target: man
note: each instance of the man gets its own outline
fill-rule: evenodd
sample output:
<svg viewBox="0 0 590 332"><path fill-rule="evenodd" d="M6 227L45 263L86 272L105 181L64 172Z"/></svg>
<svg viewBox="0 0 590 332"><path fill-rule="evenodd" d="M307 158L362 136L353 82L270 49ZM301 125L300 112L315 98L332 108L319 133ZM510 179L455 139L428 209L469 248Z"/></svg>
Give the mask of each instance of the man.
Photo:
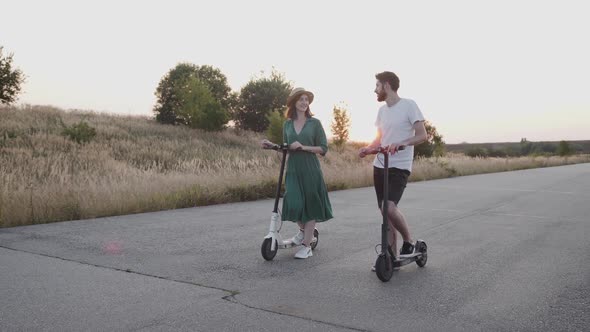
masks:
<svg viewBox="0 0 590 332"><path fill-rule="evenodd" d="M376 75L376 85L375 92L379 102L385 101L386 104L379 109L375 124L377 128L377 137L370 145L359 150L359 157L363 158L380 146L387 147L390 154L389 161L389 184L383 183L384 162L382 153L376 156L374 162L374 186L376 191L378 204L383 214L383 185L389 185L388 209L389 232L388 237L390 254L395 257L397 245L396 230L402 235L403 243L399 255L408 255L414 252L414 245L405 219L398 206L412 169L414 146L427 140L427 136L423 116L417 105L413 100L399 97L397 91L399 87L399 77L392 72L385 71ZM401 146L405 146L405 150L397 150Z"/></svg>

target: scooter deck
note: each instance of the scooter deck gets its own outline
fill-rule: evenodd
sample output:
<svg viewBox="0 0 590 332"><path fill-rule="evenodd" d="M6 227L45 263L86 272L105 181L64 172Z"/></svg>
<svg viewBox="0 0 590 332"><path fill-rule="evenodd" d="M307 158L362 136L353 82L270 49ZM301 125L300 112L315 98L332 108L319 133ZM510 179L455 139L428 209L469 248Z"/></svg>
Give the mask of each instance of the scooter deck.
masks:
<svg viewBox="0 0 590 332"><path fill-rule="evenodd" d="M420 258L424 254L421 252L417 252L412 254L406 255L402 255L397 259L393 261L393 266L396 267L400 267L414 262Z"/></svg>
<svg viewBox="0 0 590 332"><path fill-rule="evenodd" d="M278 248L281 249L291 248L299 245L294 244L292 241L288 240L283 240L283 241L282 245L281 243L278 244ZM317 238L314 237L312 240L312 244L313 243L317 242Z"/></svg>

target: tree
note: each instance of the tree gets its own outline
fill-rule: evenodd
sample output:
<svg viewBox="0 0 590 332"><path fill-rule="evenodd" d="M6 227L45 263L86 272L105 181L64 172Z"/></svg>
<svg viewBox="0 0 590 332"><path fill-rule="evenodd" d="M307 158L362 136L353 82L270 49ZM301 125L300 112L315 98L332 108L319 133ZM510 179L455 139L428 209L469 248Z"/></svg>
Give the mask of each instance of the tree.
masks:
<svg viewBox="0 0 590 332"><path fill-rule="evenodd" d="M291 83L287 81L284 76L273 69L272 74L268 77L255 78L251 80L241 89L239 97L239 105L234 114L234 120L238 128L260 132L266 131L270 123L268 115L273 112L283 113L287 99L292 87Z"/></svg>
<svg viewBox="0 0 590 332"><path fill-rule="evenodd" d="M566 156L572 154L572 151L567 141L561 140L563 141L560 141L557 149L557 153L561 156Z"/></svg>
<svg viewBox="0 0 590 332"><path fill-rule="evenodd" d="M13 53L3 57L2 53L3 47L0 45L0 104L10 104L16 101L17 97L21 90L21 86L25 81L25 77L20 69L13 68Z"/></svg>
<svg viewBox="0 0 590 332"><path fill-rule="evenodd" d="M416 157L422 157L443 156L445 152L445 143L443 140L443 136L438 133L436 128L429 121L425 121L425 127L427 134L427 140L421 144L415 146L414 151Z"/></svg>
<svg viewBox="0 0 590 332"><path fill-rule="evenodd" d="M234 98L230 87L227 82L227 77L218 69L208 65L204 65L196 68L196 76L200 81L205 83L210 89L212 95L219 103L221 107L229 111L231 109L233 101L232 98Z"/></svg>
<svg viewBox="0 0 590 332"><path fill-rule="evenodd" d="M157 99L156 105L153 110L156 114L156 120L161 123L168 124L174 124L183 123L182 119L176 115L181 106L180 94L184 93L192 79L196 78L206 85L212 96L220 105L225 110L231 112L231 108L235 103L232 96L231 89L228 85L226 76L218 69L207 65L199 66L189 63L179 63L162 78L155 92Z"/></svg>
<svg viewBox="0 0 590 332"><path fill-rule="evenodd" d="M346 108L342 105L338 106L335 105L333 109L333 120L331 124L331 128L333 136L333 141L336 146L340 148L344 143L348 141L349 136L350 122L350 118Z"/></svg>
<svg viewBox="0 0 590 332"><path fill-rule="evenodd" d="M228 113L214 97L207 84L192 75L188 80L185 86L179 87L175 94L179 99L179 108L176 115L178 121L191 127L212 131L220 130L224 128L229 119Z"/></svg>

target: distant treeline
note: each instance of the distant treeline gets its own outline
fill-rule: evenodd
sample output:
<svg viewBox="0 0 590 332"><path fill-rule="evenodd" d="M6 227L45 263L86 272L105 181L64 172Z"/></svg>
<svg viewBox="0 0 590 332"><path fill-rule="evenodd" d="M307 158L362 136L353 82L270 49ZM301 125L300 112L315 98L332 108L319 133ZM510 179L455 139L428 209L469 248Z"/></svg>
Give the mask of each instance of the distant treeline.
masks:
<svg viewBox="0 0 590 332"><path fill-rule="evenodd" d="M535 142L522 139L521 142L482 143L474 143L446 144L445 148L447 152L463 153L468 156L475 157L508 157L538 155L559 155L586 154L590 154L590 140L578 141L547 141Z"/></svg>

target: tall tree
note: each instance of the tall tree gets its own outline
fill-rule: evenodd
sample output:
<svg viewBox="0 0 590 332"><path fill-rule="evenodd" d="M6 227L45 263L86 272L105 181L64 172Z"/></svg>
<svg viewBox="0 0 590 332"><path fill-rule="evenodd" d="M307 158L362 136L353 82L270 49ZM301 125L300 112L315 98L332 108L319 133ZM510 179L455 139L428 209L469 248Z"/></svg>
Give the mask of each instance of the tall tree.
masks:
<svg viewBox="0 0 590 332"><path fill-rule="evenodd" d="M0 104L12 104L17 98L25 81L25 77L21 70L13 67L13 54L3 55L3 47L0 45Z"/></svg>
<svg viewBox="0 0 590 332"><path fill-rule="evenodd" d="M338 147L342 147L342 145L348 141L349 136L350 122L350 118L347 110L344 105L335 105L333 109L333 119L331 124L331 128L333 136L333 143Z"/></svg>

